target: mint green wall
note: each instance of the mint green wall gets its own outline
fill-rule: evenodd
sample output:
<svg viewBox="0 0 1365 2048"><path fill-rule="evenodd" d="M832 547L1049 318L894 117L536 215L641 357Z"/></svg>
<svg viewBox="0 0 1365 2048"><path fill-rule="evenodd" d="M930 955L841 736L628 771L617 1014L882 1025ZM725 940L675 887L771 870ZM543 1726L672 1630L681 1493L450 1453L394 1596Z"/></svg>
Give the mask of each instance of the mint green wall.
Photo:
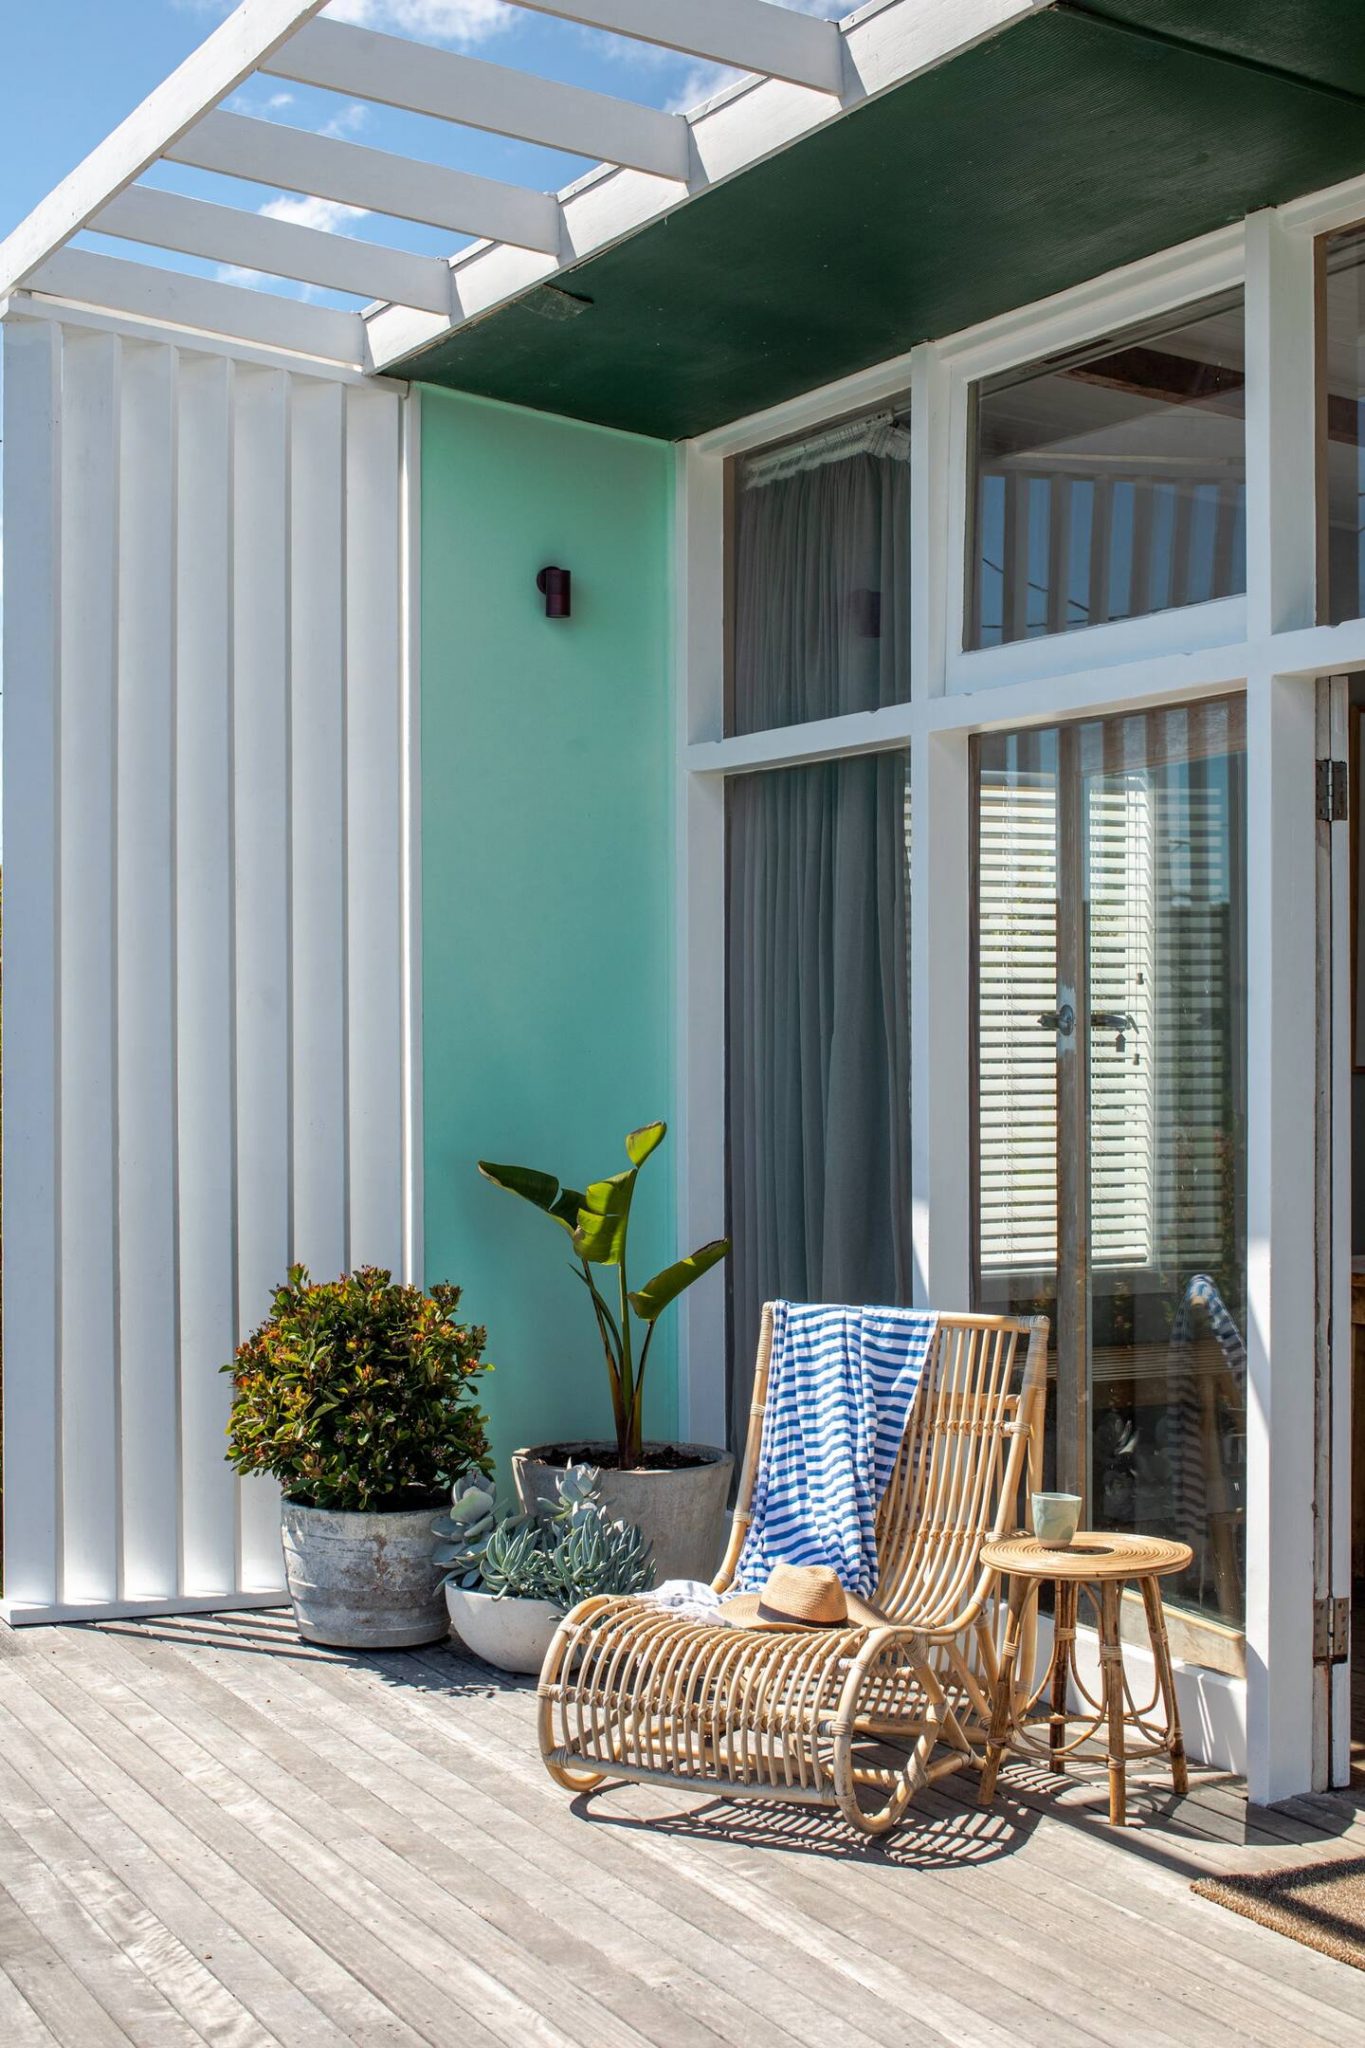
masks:
<svg viewBox="0 0 1365 2048"><path fill-rule="evenodd" d="M577 1185L625 1167L624 1132L655 1117L672 1118L672 738L670 573L672 452L666 444L428 388L422 396L422 901L426 1276L462 1284L465 1311L489 1327L487 1397L503 1484L508 1450L522 1443L609 1432L609 1400L586 1297L559 1228L476 1175L478 1156L544 1168ZM674 1256L675 1131L641 1176L631 1277L643 1279ZM677 1432L674 1333L662 1326L650 1362L647 1432ZM573 617L547 622L534 577L551 562L573 571Z"/></svg>

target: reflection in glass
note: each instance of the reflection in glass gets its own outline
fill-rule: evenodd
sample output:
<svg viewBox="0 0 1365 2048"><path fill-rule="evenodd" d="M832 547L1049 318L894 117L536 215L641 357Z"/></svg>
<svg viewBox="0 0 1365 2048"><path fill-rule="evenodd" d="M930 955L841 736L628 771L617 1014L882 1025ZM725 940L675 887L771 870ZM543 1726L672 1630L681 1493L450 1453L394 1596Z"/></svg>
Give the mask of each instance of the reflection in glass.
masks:
<svg viewBox="0 0 1365 2048"><path fill-rule="evenodd" d="M1320 547L1325 549L1325 623L1336 623L1365 614L1365 227L1325 237L1322 247L1325 276L1323 294L1325 392L1321 396L1325 441L1319 450L1325 496L1326 533L1320 536Z"/></svg>
<svg viewBox="0 0 1365 2048"><path fill-rule="evenodd" d="M1245 349L1241 294L1162 326L987 381L976 390L973 460L974 519L966 645L984 647L1129 618L1236 594L1245 590Z"/></svg>
<svg viewBox="0 0 1365 2048"><path fill-rule="evenodd" d="M1244 739L1241 698L990 739L977 743L977 1297L982 1308L1049 1313L1055 1325L1068 1299L1082 1300L1077 1413L1053 1413L1051 1436L1088 1425L1089 1515L1093 1524L1179 1538L1194 1548L1192 1570L1169 1588L1177 1600L1236 1627L1243 1622L1245 1406L1245 1010ZM1080 1129L1071 1132L1059 1069L1089 1045ZM1079 1016L1070 1051L1052 1016L1069 987Z"/></svg>
<svg viewBox="0 0 1365 2048"><path fill-rule="evenodd" d="M838 424L815 435L744 459L735 466L731 657L726 732L747 733L906 701L909 694L909 432L902 415L888 411Z"/></svg>

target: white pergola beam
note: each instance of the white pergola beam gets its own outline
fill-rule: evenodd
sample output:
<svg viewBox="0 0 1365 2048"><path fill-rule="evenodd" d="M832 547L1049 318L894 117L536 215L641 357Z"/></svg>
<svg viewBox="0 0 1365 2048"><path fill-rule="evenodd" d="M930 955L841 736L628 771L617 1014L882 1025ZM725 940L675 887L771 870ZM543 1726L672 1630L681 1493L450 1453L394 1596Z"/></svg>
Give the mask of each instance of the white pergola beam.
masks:
<svg viewBox="0 0 1365 2048"><path fill-rule="evenodd" d="M760 0L516 0L523 7L744 70L767 75L835 95L843 91L843 40L837 24Z"/></svg>
<svg viewBox="0 0 1365 2048"><path fill-rule="evenodd" d="M260 69L287 80L498 133L527 142L685 182L689 172L688 128L683 117L404 39L321 19L306 26L278 48Z"/></svg>
<svg viewBox="0 0 1365 2048"><path fill-rule="evenodd" d="M459 233L557 255L561 239L560 204L549 195L276 123L217 110L205 116L163 152L171 161L422 223Z"/></svg>
<svg viewBox="0 0 1365 2048"><path fill-rule="evenodd" d="M0 244L0 298L26 281L34 269L86 225L93 213L115 193L134 181L209 106L236 88L292 31L318 13L326 0L246 0Z"/></svg>
<svg viewBox="0 0 1365 2048"><path fill-rule="evenodd" d="M453 304L450 269L443 260L410 254L342 235L141 185L123 191L92 217L89 226L96 232L258 272L262 272L450 317Z"/></svg>
<svg viewBox="0 0 1365 2048"><path fill-rule="evenodd" d="M62 250L49 258L28 278L28 290L84 305L290 351L337 363L359 366L366 361L364 322L359 314L315 306L267 292L227 284L83 250Z"/></svg>

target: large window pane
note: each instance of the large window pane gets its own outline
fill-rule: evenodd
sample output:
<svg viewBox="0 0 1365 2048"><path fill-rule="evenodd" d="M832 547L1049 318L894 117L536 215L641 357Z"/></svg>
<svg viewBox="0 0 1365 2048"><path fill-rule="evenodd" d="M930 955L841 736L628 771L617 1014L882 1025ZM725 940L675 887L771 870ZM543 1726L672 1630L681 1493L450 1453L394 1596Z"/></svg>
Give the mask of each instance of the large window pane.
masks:
<svg viewBox="0 0 1365 2048"><path fill-rule="evenodd" d="M985 382L975 392L967 645L985 647L1163 611L1245 590L1244 322L1241 294L1162 325Z"/></svg>
<svg viewBox="0 0 1365 2048"><path fill-rule="evenodd" d="M732 780L728 793L728 1107L730 1168L732 1436L744 1443L760 1307L772 1297L863 1303L904 1303L911 1298L908 959L908 759L900 752L753 774Z"/></svg>
<svg viewBox="0 0 1365 2048"><path fill-rule="evenodd" d="M1322 415L1326 443L1319 450L1325 492L1326 529L1318 538L1325 557L1325 623L1335 623L1365 615L1365 228L1357 228L1324 238L1325 390Z"/></svg>
<svg viewBox="0 0 1365 2048"><path fill-rule="evenodd" d="M879 707L908 699L909 434L902 414L887 412L829 427L815 436L749 457L736 465L733 528L733 587L726 731L742 734Z"/></svg>
<svg viewBox="0 0 1365 2048"><path fill-rule="evenodd" d="M1193 1546L1192 1569L1166 1589L1178 1601L1233 1627L1243 1623L1245 1407L1245 1029L1244 722L1240 697L1040 731L993 735L976 743L977 1303L985 1309L1047 1313L1054 1327L1053 1397L1049 1405L1049 1471L1086 1489L1092 1525L1172 1536Z"/></svg>

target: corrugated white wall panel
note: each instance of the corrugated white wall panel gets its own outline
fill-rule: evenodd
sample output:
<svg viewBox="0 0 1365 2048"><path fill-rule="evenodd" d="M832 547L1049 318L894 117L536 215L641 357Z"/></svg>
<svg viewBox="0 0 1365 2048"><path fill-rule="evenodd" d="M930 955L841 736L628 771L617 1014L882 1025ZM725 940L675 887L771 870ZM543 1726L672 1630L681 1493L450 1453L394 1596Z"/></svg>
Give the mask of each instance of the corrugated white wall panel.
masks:
<svg viewBox="0 0 1365 2048"><path fill-rule="evenodd" d="M132 1598L172 1595L178 1586L178 1400L175 1235L175 1076L173 802L175 475L175 362L169 346L128 346L122 361L116 710L116 1155L120 1452L124 1587Z"/></svg>
<svg viewBox="0 0 1365 2048"><path fill-rule="evenodd" d="M236 1273L231 786L232 527L230 431L233 367L226 359L186 356L178 364L175 750L177 1237L180 1346L182 1360L229 1357L236 1329ZM222 1381L204 1370L180 1373L182 1571L186 1585L233 1587L237 1580L236 1483L222 1456Z"/></svg>
<svg viewBox="0 0 1365 2048"><path fill-rule="evenodd" d="M5 1516L14 1538L5 1555L5 1591L14 1601L40 1603L52 1599L60 1547L60 1271L57 1136L59 1122L57 784L59 752L61 355L59 330L44 323L17 323L5 333L4 418L4 823L7 899L4 908L5 989L25 992L22 1003L7 994L3 1017L4 1265L8 1279L4 1302ZM41 601L19 602L22 591L41 594Z"/></svg>
<svg viewBox="0 0 1365 2048"><path fill-rule="evenodd" d="M402 1076L382 1058L382 1048L401 1040L403 902L401 898L400 815L386 794L402 780L401 670L401 554L399 417L380 390L353 386L347 393L346 500L348 509L346 690L348 819L347 882L347 941L349 965L348 1062L350 1089L350 1182L353 1259L393 1267L401 1259L403 1159Z"/></svg>
<svg viewBox="0 0 1365 2048"><path fill-rule="evenodd" d="M113 335L89 333L67 338L63 353L60 622L61 672L58 869L60 880L59 1028L63 1574L67 1596L81 1602L116 1598L120 1566L118 1443L120 1434L117 1308L116 1089L116 855L114 826L121 345ZM7 1207L23 1198L21 1189L6 1187Z"/></svg>
<svg viewBox="0 0 1365 2048"><path fill-rule="evenodd" d="M300 1258L316 1273L339 1271L348 1260L346 1044L347 1040L345 631L346 539L345 500L345 390L338 385L317 384L294 392L291 421L292 681L292 971L295 988L310 989L310 1001L296 1006L292 1049L294 1177L292 1230Z"/></svg>
<svg viewBox="0 0 1365 2048"><path fill-rule="evenodd" d="M401 625L402 391L25 313L6 321L5 1030L5 1610L13 1617L268 1597L281 1586L277 1496L266 1483L237 1484L223 1457L229 1385L220 1370L294 1259L326 1275L366 1259L413 1271L405 1107L403 691Z"/></svg>
<svg viewBox="0 0 1365 2048"><path fill-rule="evenodd" d="M244 366L234 373L232 698L238 1270L238 1326L246 1332L261 1318L272 1286L281 1276L280 1250L289 1243L291 1143L289 1093L289 755L288 674L290 557L288 547L288 388L284 371ZM239 1568L244 1585L269 1584L278 1562L278 1510L268 1485L252 1479L240 1493Z"/></svg>

